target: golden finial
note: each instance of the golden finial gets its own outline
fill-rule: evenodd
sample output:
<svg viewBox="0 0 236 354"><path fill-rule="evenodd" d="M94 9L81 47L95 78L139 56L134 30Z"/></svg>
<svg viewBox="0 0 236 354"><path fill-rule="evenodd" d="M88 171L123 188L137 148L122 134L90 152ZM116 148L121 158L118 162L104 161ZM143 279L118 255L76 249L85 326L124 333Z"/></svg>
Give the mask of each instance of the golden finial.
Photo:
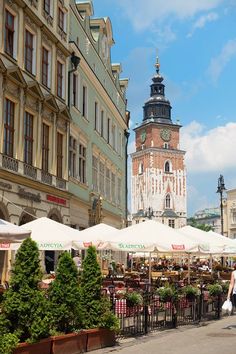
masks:
<svg viewBox="0 0 236 354"><path fill-rule="evenodd" d="M159 73L160 66L158 54L158 49L157 51L156 61L155 65L157 73Z"/></svg>

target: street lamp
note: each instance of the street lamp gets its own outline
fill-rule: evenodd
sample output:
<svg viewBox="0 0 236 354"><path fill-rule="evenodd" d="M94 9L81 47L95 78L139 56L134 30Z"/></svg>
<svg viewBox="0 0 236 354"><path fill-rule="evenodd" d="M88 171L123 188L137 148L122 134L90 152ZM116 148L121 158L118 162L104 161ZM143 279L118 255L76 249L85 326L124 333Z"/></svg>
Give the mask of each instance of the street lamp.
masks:
<svg viewBox="0 0 236 354"><path fill-rule="evenodd" d="M149 218L147 219L152 219L152 218L154 215L152 207L149 207L147 211L145 213L145 217Z"/></svg>
<svg viewBox="0 0 236 354"><path fill-rule="evenodd" d="M77 56L76 56L74 52L71 54L71 58L70 58L72 66L72 69L68 71L68 106L70 110L71 101L70 103L71 90L71 86L70 88L71 82L71 73L75 72L77 69L80 62L80 58Z"/></svg>
<svg viewBox="0 0 236 354"><path fill-rule="evenodd" d="M223 175L220 175L219 179L218 177L218 182L217 193L221 194L220 195L220 206L221 222L221 234L223 235L224 230L223 225L223 194L224 190L226 190L224 182L224 178Z"/></svg>

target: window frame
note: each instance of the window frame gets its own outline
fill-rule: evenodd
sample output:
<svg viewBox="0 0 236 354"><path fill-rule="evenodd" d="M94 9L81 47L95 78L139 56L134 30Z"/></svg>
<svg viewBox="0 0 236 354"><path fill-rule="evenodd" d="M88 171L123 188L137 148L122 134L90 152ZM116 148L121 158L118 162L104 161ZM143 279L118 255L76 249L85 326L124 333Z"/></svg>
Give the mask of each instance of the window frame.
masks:
<svg viewBox="0 0 236 354"><path fill-rule="evenodd" d="M57 67L56 84L56 93L59 98L64 99L64 94L65 90L64 83L65 71L64 73L65 64L59 60L57 60ZM60 72L59 69L59 68L61 68Z"/></svg>
<svg viewBox="0 0 236 354"><path fill-rule="evenodd" d="M41 80L42 84L48 88L52 87L51 86L51 77L50 73L51 63L51 53L49 49L46 46L42 45L42 58L41 65L42 75ZM47 58L45 61L44 51L47 52ZM44 69L46 65L46 74L44 70ZM46 76L46 81L44 81L44 77Z"/></svg>
<svg viewBox="0 0 236 354"><path fill-rule="evenodd" d="M33 114L32 114L27 111L25 111L24 114L24 163L25 163L32 166L33 164L33 154L34 136L34 118Z"/></svg>
<svg viewBox="0 0 236 354"><path fill-rule="evenodd" d="M86 146L84 144L80 143L79 143L78 160L79 161L78 172L80 182L84 184L86 183L86 155L87 151L86 150Z"/></svg>
<svg viewBox="0 0 236 354"><path fill-rule="evenodd" d="M74 177L72 178L77 178L77 166L76 162L77 158L77 142L75 138L71 135L69 138L69 176Z"/></svg>
<svg viewBox="0 0 236 354"><path fill-rule="evenodd" d="M47 124L43 122L42 125L42 169L44 172L48 172L49 170L49 159L50 147L49 143L50 135L50 126Z"/></svg>
<svg viewBox="0 0 236 354"><path fill-rule="evenodd" d="M25 70L34 75L35 73L35 35L27 26L25 29L25 33L24 52L24 66ZM29 37L31 36L31 41L29 41Z"/></svg>
<svg viewBox="0 0 236 354"><path fill-rule="evenodd" d="M16 15L11 12L8 8L5 8L5 18L4 37L4 49L5 53L6 53L13 58L15 58L15 54L16 36ZM8 21L7 20L9 19L9 15L13 18L13 22L12 26L10 26ZM9 37L10 35L10 39ZM11 42L12 40L12 44ZM10 41L10 45L9 43Z"/></svg>
<svg viewBox="0 0 236 354"><path fill-rule="evenodd" d="M82 89L82 116L86 119L87 119L88 113L88 91L87 86L83 84Z"/></svg>
<svg viewBox="0 0 236 354"><path fill-rule="evenodd" d="M3 144L4 146L3 151L4 155L6 155L13 158L14 154L14 138L15 126L14 128L15 122L15 103L11 100L6 97L4 103L4 131Z"/></svg>
<svg viewBox="0 0 236 354"><path fill-rule="evenodd" d="M63 134L59 131L57 131L57 147L56 151L57 155L57 172L56 170L57 176L58 178L63 179L63 157L64 159L63 152L63 142L64 138Z"/></svg>

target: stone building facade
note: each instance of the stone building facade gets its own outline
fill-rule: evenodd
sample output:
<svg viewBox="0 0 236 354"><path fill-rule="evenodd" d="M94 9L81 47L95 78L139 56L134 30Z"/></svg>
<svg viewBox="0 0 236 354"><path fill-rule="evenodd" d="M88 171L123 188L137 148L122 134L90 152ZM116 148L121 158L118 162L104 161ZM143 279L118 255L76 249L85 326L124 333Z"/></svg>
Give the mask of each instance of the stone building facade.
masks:
<svg viewBox="0 0 236 354"><path fill-rule="evenodd" d="M236 239L236 189L229 189L231 190L226 190L226 198L223 199L223 226L224 236L228 236L230 238Z"/></svg>
<svg viewBox="0 0 236 354"><path fill-rule="evenodd" d="M157 57L156 68L156 74L152 80L150 97L143 107L144 114L142 123L134 129L135 133L136 151L131 154L132 164L132 187L131 202L133 223L143 221L149 218L155 219L174 228L178 228L186 225L186 173L184 159L185 152L180 149L180 131L181 125L172 123L170 102L165 98L165 87L163 83L163 78L159 72L159 63Z"/></svg>
<svg viewBox="0 0 236 354"><path fill-rule="evenodd" d="M114 44L110 18L95 19L90 17L93 13L93 1L57 0L1 0L0 5L0 189L0 217L17 225L25 224L35 218L46 216L62 223L81 229L102 221L116 227L123 227L126 221L127 189L126 185L128 128L129 114L126 110L126 100L125 93L128 83L127 79L120 80L121 64L111 64L110 48ZM0 250L0 268L9 261L9 253ZM49 259L53 259L54 254L48 254Z"/></svg>

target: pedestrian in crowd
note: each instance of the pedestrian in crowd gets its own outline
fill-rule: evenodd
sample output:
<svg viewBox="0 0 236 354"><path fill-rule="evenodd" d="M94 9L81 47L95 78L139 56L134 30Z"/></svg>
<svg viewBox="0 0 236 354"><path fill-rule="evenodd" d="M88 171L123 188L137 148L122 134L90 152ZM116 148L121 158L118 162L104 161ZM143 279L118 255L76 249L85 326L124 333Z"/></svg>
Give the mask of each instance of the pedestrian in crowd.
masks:
<svg viewBox="0 0 236 354"><path fill-rule="evenodd" d="M76 252L75 257L74 255L73 260L78 270L79 271L81 267L81 258L78 252Z"/></svg>
<svg viewBox="0 0 236 354"><path fill-rule="evenodd" d="M230 299L232 295L232 302L234 307L236 307L236 262L234 265L234 271L232 271L231 276L230 284L229 286L227 299L230 300Z"/></svg>

